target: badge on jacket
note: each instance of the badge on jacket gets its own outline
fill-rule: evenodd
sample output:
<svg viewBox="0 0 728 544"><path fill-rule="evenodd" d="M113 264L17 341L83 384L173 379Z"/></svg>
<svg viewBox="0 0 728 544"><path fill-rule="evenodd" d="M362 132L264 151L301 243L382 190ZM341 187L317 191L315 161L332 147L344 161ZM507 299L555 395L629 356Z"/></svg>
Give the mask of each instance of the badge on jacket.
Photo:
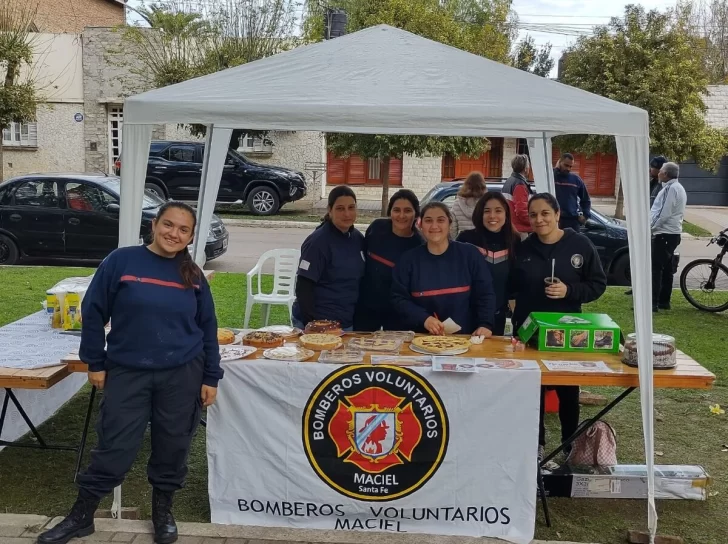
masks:
<svg viewBox="0 0 728 544"><path fill-rule="evenodd" d="M580 254L573 254L571 258L571 263L572 267L577 268L577 269L582 267L584 259L582 255Z"/></svg>

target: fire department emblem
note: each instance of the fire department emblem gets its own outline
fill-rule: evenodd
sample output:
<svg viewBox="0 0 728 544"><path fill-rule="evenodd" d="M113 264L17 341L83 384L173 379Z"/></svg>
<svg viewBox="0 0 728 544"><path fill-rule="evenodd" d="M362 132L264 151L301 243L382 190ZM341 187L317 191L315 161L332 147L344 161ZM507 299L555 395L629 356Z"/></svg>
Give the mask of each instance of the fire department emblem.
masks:
<svg viewBox="0 0 728 544"><path fill-rule="evenodd" d="M363 500L376 501L390 500L408 495L421 487L434 475L445 455L449 434L447 417L441 400L430 383L413 370L401 367L358 365L339 369L325 378L309 398L303 417L303 438L305 451L313 469L324 482L343 495Z"/></svg>

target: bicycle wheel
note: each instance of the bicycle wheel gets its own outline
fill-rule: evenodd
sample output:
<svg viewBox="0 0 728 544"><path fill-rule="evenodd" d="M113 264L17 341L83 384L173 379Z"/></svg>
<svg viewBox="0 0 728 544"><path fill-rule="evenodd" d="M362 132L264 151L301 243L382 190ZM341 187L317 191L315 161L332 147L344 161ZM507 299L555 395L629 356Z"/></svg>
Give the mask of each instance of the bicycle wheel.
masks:
<svg viewBox="0 0 728 544"><path fill-rule="evenodd" d="M680 287L683 294L690 304L701 310L711 312L720 312L728 309L728 268L721 263L718 267L714 282L710 284L709 280L715 266L713 259L698 259L688 264L683 270L680 277Z"/></svg>

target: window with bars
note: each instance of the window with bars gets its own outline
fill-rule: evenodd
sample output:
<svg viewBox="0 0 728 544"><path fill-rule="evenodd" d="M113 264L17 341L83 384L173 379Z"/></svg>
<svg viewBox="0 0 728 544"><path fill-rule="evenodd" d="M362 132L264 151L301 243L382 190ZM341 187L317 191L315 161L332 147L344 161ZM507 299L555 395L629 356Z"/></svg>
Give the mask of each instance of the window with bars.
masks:
<svg viewBox="0 0 728 544"><path fill-rule="evenodd" d="M267 142L263 139L247 135L241 139L241 146L240 151L244 153L273 153L273 147L270 142Z"/></svg>
<svg viewBox="0 0 728 544"><path fill-rule="evenodd" d="M445 155L442 160L442 179L455 179L455 157L449 155Z"/></svg>
<svg viewBox="0 0 728 544"><path fill-rule="evenodd" d="M108 106L109 146L108 154L109 160L109 171L114 172L114 162L118 159L121 152L122 146L123 109L123 106Z"/></svg>
<svg viewBox="0 0 728 544"><path fill-rule="evenodd" d="M21 123L11 122L7 128L3 129L2 134L2 140L3 146L12 147L37 147L37 123L33 122Z"/></svg>

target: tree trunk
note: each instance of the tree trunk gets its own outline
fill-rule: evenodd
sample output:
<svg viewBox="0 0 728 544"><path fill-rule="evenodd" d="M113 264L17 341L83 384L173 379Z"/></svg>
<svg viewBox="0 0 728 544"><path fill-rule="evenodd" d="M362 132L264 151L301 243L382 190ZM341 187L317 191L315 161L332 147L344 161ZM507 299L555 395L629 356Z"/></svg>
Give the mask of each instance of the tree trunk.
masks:
<svg viewBox="0 0 728 544"><path fill-rule="evenodd" d="M625 219L624 212L624 202L623 187L620 179L620 181L614 216L618 219Z"/></svg>
<svg viewBox="0 0 728 544"><path fill-rule="evenodd" d="M1 184L4 180L4 157L3 153L2 132L2 127L0 127L0 182Z"/></svg>
<svg viewBox="0 0 728 544"><path fill-rule="evenodd" d="M386 218L387 212L389 197L389 175L390 157L386 156L381 162L382 197L381 216Z"/></svg>

